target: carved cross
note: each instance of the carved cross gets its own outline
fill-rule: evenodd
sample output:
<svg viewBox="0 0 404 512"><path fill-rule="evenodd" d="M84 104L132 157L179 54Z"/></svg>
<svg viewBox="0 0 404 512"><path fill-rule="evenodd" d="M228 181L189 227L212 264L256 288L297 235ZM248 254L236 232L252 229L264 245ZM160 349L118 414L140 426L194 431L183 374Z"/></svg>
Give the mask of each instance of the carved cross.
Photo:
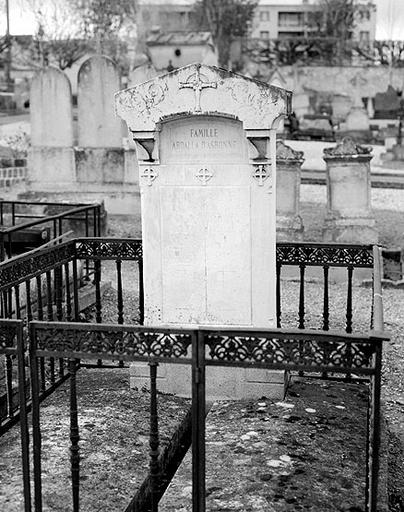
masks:
<svg viewBox="0 0 404 512"><path fill-rule="evenodd" d="M200 65L198 65L196 73L192 75L188 78L186 82L180 82L179 87L181 89L186 88L190 88L194 90L195 94L195 103L194 112L201 112L200 98L202 90L206 88L217 88L217 82L204 82L201 80L200 69Z"/></svg>
<svg viewBox="0 0 404 512"><path fill-rule="evenodd" d="M209 180L213 177L213 173L212 173L205 168L206 169L200 169L196 176L202 183L204 185L206 185Z"/></svg>
<svg viewBox="0 0 404 512"><path fill-rule="evenodd" d="M270 175L270 174L267 169L266 165L261 164L257 166L252 176L258 183L259 186L263 186L265 181Z"/></svg>
<svg viewBox="0 0 404 512"><path fill-rule="evenodd" d="M145 179L147 181L147 185L150 186L151 186L154 180L158 177L158 173L152 169L150 168L146 168L148 169L144 169L141 174L140 177Z"/></svg>

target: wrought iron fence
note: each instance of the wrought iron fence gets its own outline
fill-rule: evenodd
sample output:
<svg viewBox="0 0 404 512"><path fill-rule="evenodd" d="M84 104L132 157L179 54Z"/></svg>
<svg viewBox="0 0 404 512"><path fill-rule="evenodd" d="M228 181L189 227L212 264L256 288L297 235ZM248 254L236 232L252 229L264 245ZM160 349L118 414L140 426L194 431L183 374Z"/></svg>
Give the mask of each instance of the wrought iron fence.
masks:
<svg viewBox="0 0 404 512"><path fill-rule="evenodd" d="M0 201L0 262L15 255L15 247L17 243L23 244L24 240L29 239L37 245L41 245L55 238L60 242L63 235L73 227L76 235L101 237L102 204L65 204L48 202L12 201ZM46 213L36 211L38 207Z"/></svg>
<svg viewBox="0 0 404 512"><path fill-rule="evenodd" d="M138 323L143 324L144 314L142 242L136 239L116 239L84 238L66 242L8 260L0 264L0 313L2 318L48 321L88 321L87 317L82 318L82 291L88 287L81 288L88 266L94 269L90 290L93 295L95 324L104 322L102 288L102 261L111 260L115 262L116 282L116 313L115 320L109 316L107 321L122 324L129 320L124 316L123 261L137 261L139 275L137 292L139 299ZM351 333L354 327L352 303L354 270L360 268L373 269L372 309L369 313L369 325L377 331L383 331L382 297L381 290L379 247L300 243L282 243L277 245L277 325L281 328L282 312L282 269L289 266L299 268L299 294L296 312L297 328L304 329L311 326L306 321L306 309L310 306L306 303L305 290L306 269L311 266L323 268L323 316L322 329L327 331L329 327L329 287L328 276L330 267L341 267L347 270L346 332ZM50 359L40 361L41 397L44 398L68 377L68 371L63 360ZM95 364L89 362L88 366L105 367L105 363L100 359ZM288 327L296 326L289 322Z"/></svg>
<svg viewBox="0 0 404 512"><path fill-rule="evenodd" d="M117 285L117 301L116 322L121 325L124 321L123 310L122 261L127 260L138 262L139 280L139 323L143 323L143 283L142 250L141 241L120 239L107 240L90 238L69 241L37 251L32 251L21 256L10 259L0 264L0 318L32 320L63 321L80 321L82 309L88 304L82 298L83 290L92 294L96 312L95 320L98 324L102 321L101 265L102 260L114 260L116 265ZM42 359L39 366L41 381L40 390L42 400L67 379L68 371L64 360ZM91 286L82 286L88 283L88 268L94 268ZM105 366L100 359L95 366ZM18 409L14 416L14 420L18 420ZM0 409L0 419L5 416ZM6 389L6 395L11 390Z"/></svg>
<svg viewBox="0 0 404 512"><path fill-rule="evenodd" d="M366 449L366 488L365 507L368 512L377 512L380 433L380 387L382 344L384 336L375 334L367 336L316 331L276 330L174 329L121 325L31 322L31 348L30 352L32 381L33 459L35 510L42 511L41 444L41 428L39 408L40 390L38 364L44 357L69 359L70 383L70 419L72 502L72 511L78 511L80 504L80 455L76 373L80 366L79 359L106 359L136 362L145 361L150 365L150 461L149 470L151 478L150 511L157 512L160 494L158 457L159 441L156 382L159 363L181 363L192 365L192 423L193 511L204 512L206 499L205 486L205 418L206 408L205 385L205 370L208 365L266 369L307 371L320 373L331 372L362 375L370 381L370 392ZM26 493L30 492L28 479Z"/></svg>
<svg viewBox="0 0 404 512"><path fill-rule="evenodd" d="M305 243L279 243L276 248L277 282L276 286L277 294L277 326L281 328L282 320L282 286L281 282L282 270L285 266L299 267L298 328L303 329L307 327L305 319L306 313L305 287L306 277L306 272L309 267L319 267L323 269L322 282L323 299L322 322L322 330L329 331L330 319L329 276L330 268L346 268L346 276L347 290L345 331L350 334L353 330L353 307L352 302L354 273L355 269L372 269L373 284L372 303L372 310L369 317L370 327L383 331L383 321L381 287L380 260L380 247L372 246L341 244Z"/></svg>

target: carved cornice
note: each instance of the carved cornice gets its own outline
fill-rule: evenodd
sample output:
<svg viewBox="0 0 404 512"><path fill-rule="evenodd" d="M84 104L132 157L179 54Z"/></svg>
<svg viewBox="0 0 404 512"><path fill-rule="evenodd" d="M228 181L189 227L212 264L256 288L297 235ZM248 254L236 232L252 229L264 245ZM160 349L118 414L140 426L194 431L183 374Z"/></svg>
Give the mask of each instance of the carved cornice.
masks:
<svg viewBox="0 0 404 512"><path fill-rule="evenodd" d="M216 67L197 64L192 64L117 93L115 97L117 114L126 121L130 130L137 132L147 132L154 131L158 122L175 114L192 115L230 115L242 121L244 129L269 129L277 118L290 112L292 92Z"/></svg>
<svg viewBox="0 0 404 512"><path fill-rule="evenodd" d="M369 161L373 156L371 154L372 148L366 147L356 144L354 140L350 137L344 137L340 143L335 146L331 148L325 148L323 151L323 155L324 160L339 159L358 160L365 161Z"/></svg>
<svg viewBox="0 0 404 512"><path fill-rule="evenodd" d="M285 144L282 140L278 140L276 146L276 158L277 162L303 163L304 161L303 155L304 155L303 151L298 151Z"/></svg>

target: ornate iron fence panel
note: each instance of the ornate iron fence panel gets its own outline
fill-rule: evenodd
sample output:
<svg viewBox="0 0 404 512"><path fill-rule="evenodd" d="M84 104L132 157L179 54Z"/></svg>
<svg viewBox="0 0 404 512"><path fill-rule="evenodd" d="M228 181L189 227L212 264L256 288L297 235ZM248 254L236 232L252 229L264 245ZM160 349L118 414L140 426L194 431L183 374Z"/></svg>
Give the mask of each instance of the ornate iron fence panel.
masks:
<svg viewBox="0 0 404 512"><path fill-rule="evenodd" d="M373 246L354 245L348 244L302 243L277 243L276 250L276 259L278 264L283 265L299 265L304 264L307 266L321 266L326 265L334 267L338 267L373 268Z"/></svg>
<svg viewBox="0 0 404 512"><path fill-rule="evenodd" d="M371 383L368 416L368 427L366 475L366 511L377 512L377 495L380 435L380 386L382 342L385 337L381 335L360 336L319 331L265 330L245 329L241 330L211 329L163 329L156 327L99 324L89 325L66 323L30 322L33 412L34 481L36 510L41 510L42 500L40 424L39 417L39 389L38 360L43 357L70 358L70 380L71 442L72 498L74 511L79 511L79 429L77 419L77 395L75 374L79 368L77 361L83 358L96 358L131 361L148 361L150 368L151 399L150 406L150 438L151 510L158 511L157 469L158 439L157 395L156 384L158 363L183 363L192 365L193 481L193 493L194 511L205 511L205 369L208 365L261 368L317 372L322 375L323 371L365 376Z"/></svg>
<svg viewBox="0 0 404 512"><path fill-rule="evenodd" d="M111 239L89 238L76 240L76 257L82 259L90 258L93 259L115 259L137 261L142 261L142 239Z"/></svg>
<svg viewBox="0 0 404 512"><path fill-rule="evenodd" d="M75 246L73 242L69 241L53 247L46 248L40 251L34 251L4 262L0 265L0 292L13 287L48 271L52 271L56 267L71 260L75 255Z"/></svg>

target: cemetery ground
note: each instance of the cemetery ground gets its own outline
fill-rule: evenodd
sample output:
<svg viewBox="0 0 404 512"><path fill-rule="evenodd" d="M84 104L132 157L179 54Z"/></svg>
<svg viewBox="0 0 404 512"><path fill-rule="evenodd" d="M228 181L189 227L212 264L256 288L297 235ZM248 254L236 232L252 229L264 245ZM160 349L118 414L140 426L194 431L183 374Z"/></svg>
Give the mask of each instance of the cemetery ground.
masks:
<svg viewBox="0 0 404 512"><path fill-rule="evenodd" d="M294 378L284 401L261 399L233 403L219 402L213 404L207 418L207 510L284 511L306 510L317 511L364 511L365 441L367 389L360 385ZM110 370L79 370L79 407L82 463L81 492L84 511L123 511L147 474L149 394L146 390L129 390L127 369ZM404 290L397 287L383 289L386 330L392 334L384 349L383 380L384 416L387 422L382 450L381 490L385 489L387 480L391 512L404 511L404 321ZM45 455L44 461L45 511L70 511L68 415L68 388L66 383L42 404ZM11 512L22 510L18 426L0 439L0 510ZM404 191L378 189L371 191L381 243L389 247L404 247ZM308 240L319 240L324 213L325 187L303 185L302 190L302 214ZM188 453L162 502L161 511L184 512L190 510L191 473ZM164 447L184 417L187 402L180 398L159 394L160 441ZM355 284L353 301L354 332L367 331L370 307L369 289ZM330 288L330 329L343 329L346 284L333 284ZM319 285L314 278L306 287L307 325L320 328L322 297ZM295 325L299 289L296 281L285 279L282 283L284 325ZM128 270L124 275L126 322L133 322L137 304L137 272ZM109 217L109 236L140 237L140 225L129 218ZM103 315L115 314L116 295L113 270L107 261L103 268L104 280L111 279L111 289L107 291L107 307Z"/></svg>

